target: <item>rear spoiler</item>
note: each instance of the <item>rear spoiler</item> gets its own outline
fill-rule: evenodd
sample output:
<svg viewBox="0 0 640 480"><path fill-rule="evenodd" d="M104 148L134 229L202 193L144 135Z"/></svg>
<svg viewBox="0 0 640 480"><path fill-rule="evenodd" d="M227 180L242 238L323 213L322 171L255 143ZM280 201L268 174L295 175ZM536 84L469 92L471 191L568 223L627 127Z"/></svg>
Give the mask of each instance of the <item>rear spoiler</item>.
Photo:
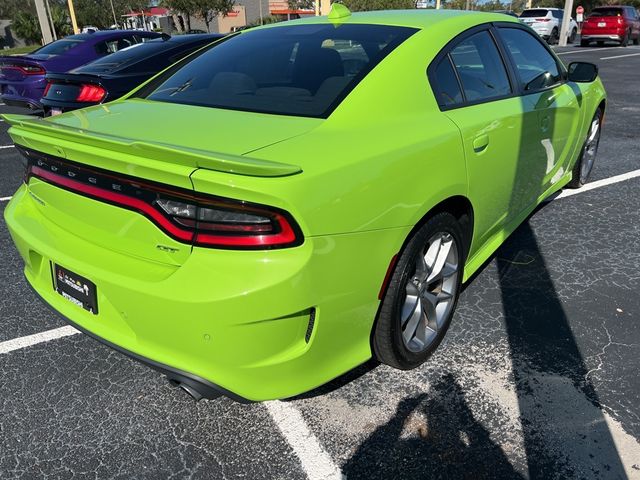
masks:
<svg viewBox="0 0 640 480"><path fill-rule="evenodd" d="M35 136L42 135L49 137L52 145L57 145L56 140L67 141L112 151L136 155L150 160L177 163L190 167L212 170L241 175L261 177L277 177L297 174L303 172L299 166L247 157L240 155L232 155L182 147L155 142L147 142L100 133L92 132L77 128L59 124L43 119L26 115L10 114L1 115L11 127L9 133L18 144L18 139L23 138L27 141Z"/></svg>

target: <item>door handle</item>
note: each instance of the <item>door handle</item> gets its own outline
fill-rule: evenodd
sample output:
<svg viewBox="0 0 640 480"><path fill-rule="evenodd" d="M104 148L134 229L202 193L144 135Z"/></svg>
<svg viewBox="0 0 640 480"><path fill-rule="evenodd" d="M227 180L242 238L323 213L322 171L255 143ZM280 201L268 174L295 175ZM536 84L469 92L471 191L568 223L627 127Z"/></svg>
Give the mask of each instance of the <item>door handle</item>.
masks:
<svg viewBox="0 0 640 480"><path fill-rule="evenodd" d="M486 134L481 134L474 139L472 144L475 153L480 153L484 151L485 150L489 143L489 136Z"/></svg>

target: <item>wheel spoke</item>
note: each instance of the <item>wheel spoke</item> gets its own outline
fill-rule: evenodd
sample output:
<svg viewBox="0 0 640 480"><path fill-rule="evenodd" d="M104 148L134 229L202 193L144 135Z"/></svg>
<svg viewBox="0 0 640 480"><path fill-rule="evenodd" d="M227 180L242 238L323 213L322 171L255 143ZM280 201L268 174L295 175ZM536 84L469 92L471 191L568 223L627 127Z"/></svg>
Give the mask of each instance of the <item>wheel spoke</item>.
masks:
<svg viewBox="0 0 640 480"><path fill-rule="evenodd" d="M441 275L451 248L453 244L453 239L449 238L442 242L441 240L441 246L435 259L435 262L427 279L427 283L431 282L437 278Z"/></svg>
<svg viewBox="0 0 640 480"><path fill-rule="evenodd" d="M442 237L440 236L430 244L423 258L427 266L427 271L432 272L436 262L442 243Z"/></svg>
<svg viewBox="0 0 640 480"><path fill-rule="evenodd" d="M599 123L596 119L592 124L591 127L591 131L589 135L588 142L589 144L593 142L599 130Z"/></svg>
<svg viewBox="0 0 640 480"><path fill-rule="evenodd" d="M406 343L409 343L416 334L418 328L420 324L423 317L423 312L421 306L421 302L417 301L414 309L411 315L405 325L404 325L402 334L404 339Z"/></svg>

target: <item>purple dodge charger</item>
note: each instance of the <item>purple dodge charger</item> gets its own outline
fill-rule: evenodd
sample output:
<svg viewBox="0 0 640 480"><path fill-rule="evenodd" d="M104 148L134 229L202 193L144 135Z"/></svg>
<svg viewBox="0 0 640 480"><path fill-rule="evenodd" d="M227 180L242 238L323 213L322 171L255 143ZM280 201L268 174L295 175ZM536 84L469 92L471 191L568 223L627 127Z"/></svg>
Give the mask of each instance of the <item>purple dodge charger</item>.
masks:
<svg viewBox="0 0 640 480"><path fill-rule="evenodd" d="M40 102L47 85L45 78L46 73L63 73L101 57L146 40L162 36L154 32L127 30L108 30L83 34L71 35L46 45L26 55L8 56L0 56L0 99L8 105L27 107L33 110L42 110Z"/></svg>

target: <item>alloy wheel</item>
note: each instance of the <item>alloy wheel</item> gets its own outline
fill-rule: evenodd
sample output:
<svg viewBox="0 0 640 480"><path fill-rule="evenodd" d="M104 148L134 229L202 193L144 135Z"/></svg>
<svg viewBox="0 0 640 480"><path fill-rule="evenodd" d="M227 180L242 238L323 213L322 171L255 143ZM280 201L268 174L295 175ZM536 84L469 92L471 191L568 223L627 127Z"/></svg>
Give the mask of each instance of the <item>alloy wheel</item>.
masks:
<svg viewBox="0 0 640 480"><path fill-rule="evenodd" d="M581 183L585 183L593 167L597 153L601 131L600 127L601 115L596 115L591 124L588 135L587 140L585 144L582 161L580 172L580 179Z"/></svg>
<svg viewBox="0 0 640 480"><path fill-rule="evenodd" d="M452 235L446 232L441 232L432 236L425 247L416 257L414 273L409 276L405 288L405 297L401 307L401 322L403 342L407 349L413 352L421 352L429 348L438 337L439 330L443 328L450 311L455 301L458 286L459 254L456 243Z"/></svg>

